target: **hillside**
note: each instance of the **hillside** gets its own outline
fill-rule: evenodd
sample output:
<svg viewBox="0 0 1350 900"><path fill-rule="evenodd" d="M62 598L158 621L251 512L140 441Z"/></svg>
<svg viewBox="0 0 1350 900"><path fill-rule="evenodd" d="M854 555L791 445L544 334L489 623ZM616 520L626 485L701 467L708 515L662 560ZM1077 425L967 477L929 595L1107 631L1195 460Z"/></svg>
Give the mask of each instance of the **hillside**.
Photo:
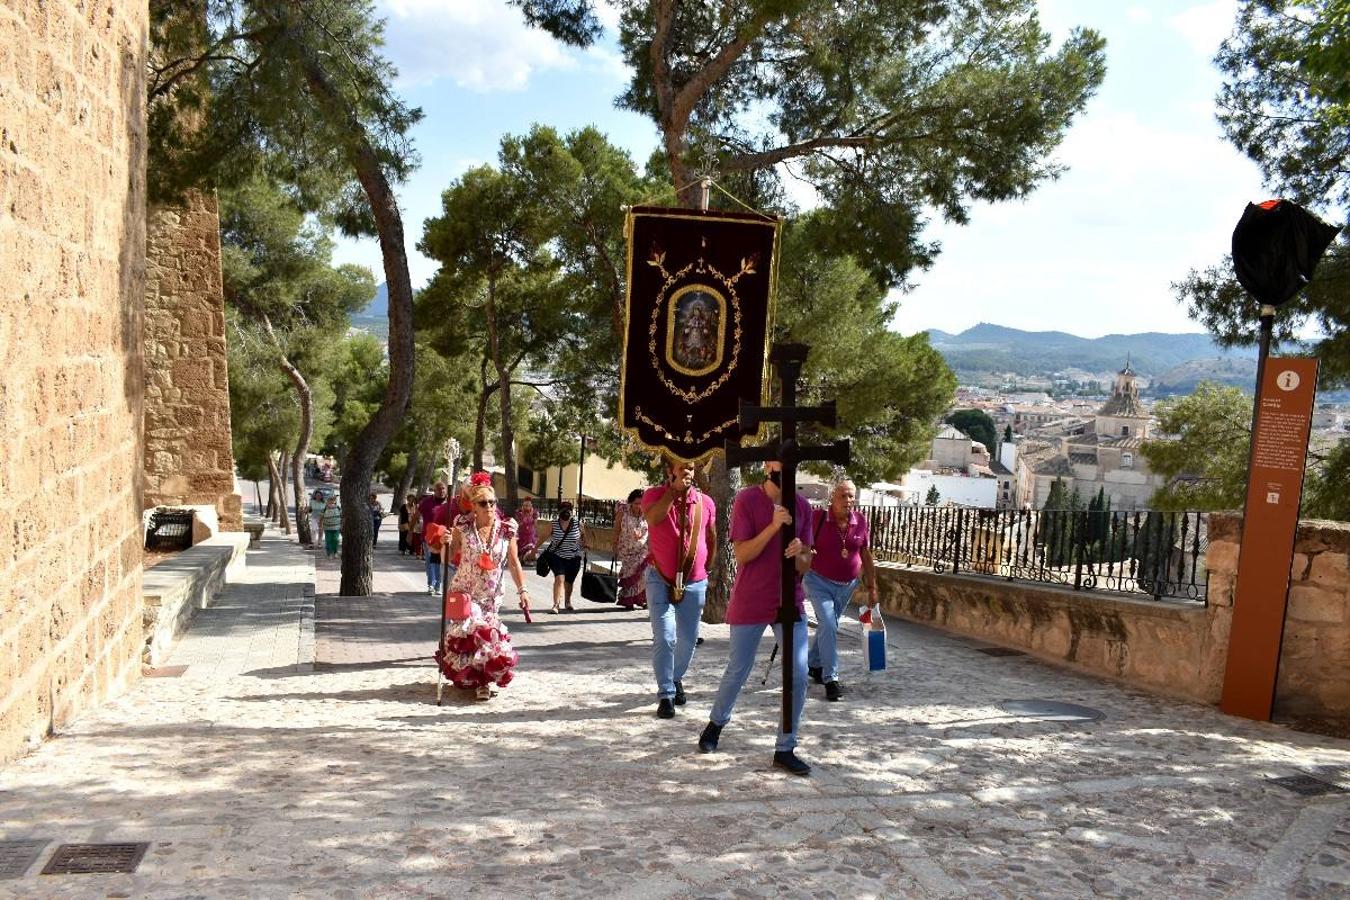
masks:
<svg viewBox="0 0 1350 900"><path fill-rule="evenodd" d="M380 283L372 300L360 311L351 315L349 320L352 328L369 333L382 340L387 340L388 330L388 291L386 283Z"/></svg>
<svg viewBox="0 0 1350 900"><path fill-rule="evenodd" d="M1116 334L1090 339L1056 331L1033 332L982 323L958 334L929 330L930 341L955 371L977 373L998 372L1025 375L1046 375L1072 368L1098 373L1118 371L1128 359L1137 372L1172 387L1209 371L1215 380L1250 380L1256 354L1255 348L1226 349L1218 347L1206 333L1178 334L1158 333Z"/></svg>

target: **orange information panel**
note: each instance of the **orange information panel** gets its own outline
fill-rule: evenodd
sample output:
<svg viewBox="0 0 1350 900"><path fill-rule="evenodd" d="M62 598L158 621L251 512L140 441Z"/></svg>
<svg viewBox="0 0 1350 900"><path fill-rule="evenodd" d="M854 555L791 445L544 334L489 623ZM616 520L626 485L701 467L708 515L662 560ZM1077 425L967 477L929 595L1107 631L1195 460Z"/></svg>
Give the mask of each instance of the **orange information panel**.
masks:
<svg viewBox="0 0 1350 900"><path fill-rule="evenodd" d="M1260 386L1243 525L1231 632L1220 708L1225 712L1257 720L1269 720L1274 699L1297 524L1314 403L1318 366L1316 358L1268 358Z"/></svg>

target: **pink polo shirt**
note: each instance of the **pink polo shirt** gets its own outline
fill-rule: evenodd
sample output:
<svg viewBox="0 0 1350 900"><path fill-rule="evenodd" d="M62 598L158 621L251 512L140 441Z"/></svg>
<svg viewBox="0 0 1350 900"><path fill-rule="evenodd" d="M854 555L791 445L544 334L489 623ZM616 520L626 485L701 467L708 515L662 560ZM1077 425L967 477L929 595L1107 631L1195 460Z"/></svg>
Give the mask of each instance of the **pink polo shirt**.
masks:
<svg viewBox="0 0 1350 900"><path fill-rule="evenodd" d="M738 568L726 614L726 622L733 625L756 624L770 624L776 621L781 600L782 554L786 549L780 533L770 538L757 558ZM733 504L731 522L731 541L738 542L752 540L772 522L775 505L761 485L755 485L738 491ZM794 535L806 546L811 546L811 505L798 493L793 516ZM804 612L804 592L800 578L795 578L795 594L798 613Z"/></svg>
<svg viewBox="0 0 1350 900"><path fill-rule="evenodd" d="M827 506L825 509L814 510L812 529L817 553L813 561L812 571L829 580L844 583L859 578L862 566L861 550L869 546L869 527L866 517L856 510L850 510L848 524L842 535ZM841 555L841 542L844 551Z"/></svg>
<svg viewBox="0 0 1350 900"><path fill-rule="evenodd" d="M648 545L653 562L663 577L672 581L679 566L683 549L679 537L679 501L677 497L671 504L665 518L649 526ZM709 524L715 521L715 505L711 497L691 487L684 496L687 513L687 528L693 529L695 503L701 503L703 510L698 534L693 537L695 550L692 568L688 579L690 583L707 579L708 552L706 535ZM665 485L647 489L640 502L644 513L662 498L666 490Z"/></svg>

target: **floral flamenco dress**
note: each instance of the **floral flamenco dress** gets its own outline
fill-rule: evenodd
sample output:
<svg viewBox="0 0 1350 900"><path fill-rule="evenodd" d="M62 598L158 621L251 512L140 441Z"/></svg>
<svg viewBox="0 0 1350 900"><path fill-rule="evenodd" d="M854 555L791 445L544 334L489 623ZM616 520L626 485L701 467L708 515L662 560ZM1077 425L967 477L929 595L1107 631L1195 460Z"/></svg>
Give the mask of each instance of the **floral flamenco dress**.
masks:
<svg viewBox="0 0 1350 900"><path fill-rule="evenodd" d="M636 607L646 608L645 573L650 560L648 545L648 524L643 516L626 513L622 518L615 554L621 566L618 582L619 595L617 599L618 605L630 610Z"/></svg>
<svg viewBox="0 0 1350 900"><path fill-rule="evenodd" d="M477 527L470 523L463 527L462 561L448 587L449 592L465 592L471 596L470 617L464 621L448 621L435 658L444 676L458 687L473 689L493 684L504 687L512 681L518 656L511 644L511 637L498 612L507 565L508 550L516 529L514 521L495 519L488 542L484 542Z"/></svg>

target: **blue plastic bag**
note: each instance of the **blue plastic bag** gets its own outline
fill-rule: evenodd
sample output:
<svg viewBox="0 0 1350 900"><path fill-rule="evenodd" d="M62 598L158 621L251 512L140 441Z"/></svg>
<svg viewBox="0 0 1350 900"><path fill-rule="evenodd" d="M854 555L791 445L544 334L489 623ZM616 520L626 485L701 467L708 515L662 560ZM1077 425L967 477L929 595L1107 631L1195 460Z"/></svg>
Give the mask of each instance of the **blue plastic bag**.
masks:
<svg viewBox="0 0 1350 900"><path fill-rule="evenodd" d="M886 633L884 621L879 609L875 608L865 610L860 619L862 626L862 638L864 665L868 671L883 671L886 667Z"/></svg>

